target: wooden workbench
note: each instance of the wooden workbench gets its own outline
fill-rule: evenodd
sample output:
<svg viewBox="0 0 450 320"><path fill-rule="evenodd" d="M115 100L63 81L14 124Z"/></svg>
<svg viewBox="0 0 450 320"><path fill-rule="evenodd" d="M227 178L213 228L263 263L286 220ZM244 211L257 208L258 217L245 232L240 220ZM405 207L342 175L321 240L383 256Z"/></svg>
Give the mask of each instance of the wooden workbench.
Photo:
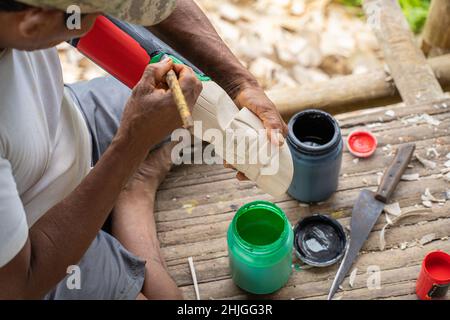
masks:
<svg viewBox="0 0 450 320"><path fill-rule="evenodd" d="M201 299L215 299L230 298L234 299L257 298L282 299L325 299L330 287L338 266L323 268L303 268L295 258L292 276L286 286L274 294L262 297L251 296L235 286L230 276L227 253L226 231L237 209L245 203L256 200L266 200L273 201L284 210L293 225L300 219L315 213L329 214L345 226L349 224L352 206L362 188L376 189L380 175L390 162L397 145L406 142L415 142L417 146L416 154L436 162L436 169L425 168L415 157L405 174L420 173L420 181L401 181L391 201L399 202L403 212L422 208L425 212L417 216L406 218L386 231L386 249L380 252L380 231L386 222L385 214L381 216L352 269L359 269L352 288L347 277L342 284L343 291L338 292L335 299L415 299L415 283L422 260L427 252L439 249L450 253L450 200L442 204L434 203L430 210L422 205L421 196L427 187L436 198L445 198L450 185L444 178L441 170L449 169L444 164L449 160L446 155L450 153L450 99L429 104L412 106L398 105L337 116L345 138L354 129L369 129L378 137L379 145L375 155L368 159L358 161L345 149L338 192L326 202L312 205L301 204L287 196L275 199L256 188L252 182L238 182L234 172L217 165L184 165L174 168L158 192L156 214L158 234L171 274L187 299L196 299L187 257L193 257L199 283ZM369 275L367 271L369 266L379 266L381 273L381 288L369 290L366 285ZM426 117L418 118L425 113L440 122L426 121ZM436 157L430 148L434 148L440 155ZM428 239L428 243L421 245L420 239Z"/></svg>

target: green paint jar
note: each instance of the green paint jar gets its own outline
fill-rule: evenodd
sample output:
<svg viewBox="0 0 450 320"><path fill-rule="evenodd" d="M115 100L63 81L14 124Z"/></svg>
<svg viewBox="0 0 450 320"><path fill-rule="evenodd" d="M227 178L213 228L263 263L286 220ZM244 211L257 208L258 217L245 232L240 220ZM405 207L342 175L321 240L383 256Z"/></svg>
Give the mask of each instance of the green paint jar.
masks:
<svg viewBox="0 0 450 320"><path fill-rule="evenodd" d="M289 278L292 270L293 232L291 225L283 211L273 203L265 201L255 201L242 206L235 215L229 227L227 236L229 260L232 278L237 286L251 293L258 294L268 294L276 291L285 285Z"/></svg>

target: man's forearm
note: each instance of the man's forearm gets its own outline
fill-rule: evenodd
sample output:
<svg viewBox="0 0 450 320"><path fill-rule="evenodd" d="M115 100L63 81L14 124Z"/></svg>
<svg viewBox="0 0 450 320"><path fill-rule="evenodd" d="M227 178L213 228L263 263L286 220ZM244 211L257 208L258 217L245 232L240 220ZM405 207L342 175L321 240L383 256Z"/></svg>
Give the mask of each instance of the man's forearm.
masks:
<svg viewBox="0 0 450 320"><path fill-rule="evenodd" d="M151 31L189 60L224 88L231 97L235 98L239 91L246 86L256 86L257 82L253 76L243 66L224 43L206 16L193 0L178 0L178 6L168 19L157 25L148 28Z"/></svg>
<svg viewBox="0 0 450 320"><path fill-rule="evenodd" d="M30 230L27 250L30 257L23 256L25 260L29 258L26 282L22 284L22 288L18 295L26 298L38 298L50 290L65 276L67 267L78 263L99 231L113 207L117 198L123 187L146 155L146 151L140 142L128 137L118 136L92 171L68 197L48 211Z"/></svg>

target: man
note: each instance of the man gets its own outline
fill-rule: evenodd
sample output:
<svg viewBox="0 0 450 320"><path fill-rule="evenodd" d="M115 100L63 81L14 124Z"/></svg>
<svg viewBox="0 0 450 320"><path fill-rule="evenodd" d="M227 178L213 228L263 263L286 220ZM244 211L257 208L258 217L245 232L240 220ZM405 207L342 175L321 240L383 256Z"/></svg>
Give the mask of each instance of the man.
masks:
<svg viewBox="0 0 450 320"><path fill-rule="evenodd" d="M37 298L58 299L168 299L181 298L180 292L169 274L160 250L153 213L156 190L170 168L170 143L157 147L158 143L182 125L170 91L164 83L165 74L171 69L175 70L189 105L193 106L201 91L201 85L190 68L174 64L169 60L149 66L132 92L113 78L102 78L64 88L58 57L54 46L62 41L81 36L90 30L97 16L103 13L146 26L208 74L225 89L240 107L246 106L260 117L267 129L277 129L286 132L286 127L277 111L254 79L225 46L205 16L191 0L151 0L91 0L77 1L83 13L80 30L69 30L66 25L65 9L72 4L70 0L0 0L0 281L0 298L21 299ZM81 288L66 286L67 267L77 265L81 271ZM111 234L100 231L109 215L111 219ZM284 138L271 134L272 142L282 144Z"/></svg>

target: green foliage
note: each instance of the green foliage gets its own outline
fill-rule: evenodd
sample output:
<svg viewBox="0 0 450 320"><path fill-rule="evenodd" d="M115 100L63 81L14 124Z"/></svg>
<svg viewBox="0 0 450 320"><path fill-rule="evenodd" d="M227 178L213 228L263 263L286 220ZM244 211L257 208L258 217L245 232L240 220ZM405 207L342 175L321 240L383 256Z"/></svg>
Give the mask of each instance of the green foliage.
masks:
<svg viewBox="0 0 450 320"><path fill-rule="evenodd" d="M421 31L425 23L427 17L428 11L430 4L430 0L399 0L404 13L410 25L412 30L417 33Z"/></svg>
<svg viewBox="0 0 450 320"><path fill-rule="evenodd" d="M412 30L416 33L421 31L425 23L427 16L431 0L399 0L400 4ZM362 0L340 0L341 3L348 6L359 7L362 5Z"/></svg>
<svg viewBox="0 0 450 320"><path fill-rule="evenodd" d="M350 6L361 6L362 4L362 0L342 0L339 2L341 2L345 5Z"/></svg>

